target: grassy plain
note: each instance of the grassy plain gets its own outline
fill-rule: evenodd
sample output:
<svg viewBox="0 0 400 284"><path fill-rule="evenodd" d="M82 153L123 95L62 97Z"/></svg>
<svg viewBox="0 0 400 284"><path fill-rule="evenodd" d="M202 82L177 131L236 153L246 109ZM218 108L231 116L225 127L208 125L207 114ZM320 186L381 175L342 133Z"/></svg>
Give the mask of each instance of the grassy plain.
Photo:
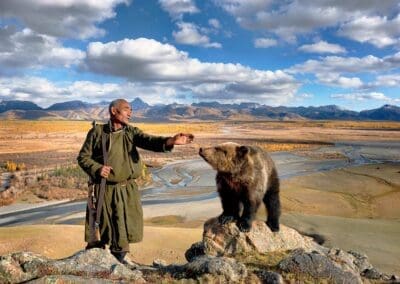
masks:
<svg viewBox="0 0 400 284"><path fill-rule="evenodd" d="M282 182L281 191L283 210L282 222L310 235L318 235L330 246L358 250L369 255L372 263L387 272L400 274L400 248L396 241L400 231L400 167L398 163L385 163L328 171L287 179ZM198 158L198 147L229 141L260 146L268 151L289 151L317 159L344 159L343 154L334 152L322 153L316 151L322 146L326 147L336 142L347 141L368 143L381 142L400 142L400 123L390 122L319 121L291 121L287 122L267 121L241 122L235 121L220 122L142 123L134 124L149 134L171 135L178 132L189 132L195 135L195 141L192 145L177 147L172 153L164 154L140 151L145 163L158 166L175 160ZM86 121L0 121L0 164L10 161L17 163L24 163L28 171L74 164L76 156L92 123ZM208 218L220 213L219 199L205 203L179 204L175 206L156 205L145 208L145 235L143 243L132 245L133 259L143 263L150 263L155 258L162 258L169 262L184 262L184 251L193 243L201 239L202 223ZM65 257L83 247L83 226L53 225L38 225L24 227L0 228L0 255L14 250L32 250L54 258ZM24 202L39 201L38 197L29 193L24 196ZM264 218L265 212L259 211L259 218ZM58 186L51 186L51 190L57 190ZM57 246L60 242L66 245Z"/></svg>

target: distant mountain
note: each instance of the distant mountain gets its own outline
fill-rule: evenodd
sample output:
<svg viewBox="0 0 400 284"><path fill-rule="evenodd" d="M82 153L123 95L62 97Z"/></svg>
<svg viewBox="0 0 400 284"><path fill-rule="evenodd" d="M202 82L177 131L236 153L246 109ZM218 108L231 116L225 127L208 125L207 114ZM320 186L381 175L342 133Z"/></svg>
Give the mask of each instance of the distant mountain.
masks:
<svg viewBox="0 0 400 284"><path fill-rule="evenodd" d="M136 98L130 103L133 110L135 111L142 110L146 109L150 107L150 105L146 103L142 100L140 98Z"/></svg>
<svg viewBox="0 0 400 284"><path fill-rule="evenodd" d="M89 108L91 105L88 103L83 102L78 100L73 100L75 101L70 101L61 103L57 103L52 105L45 110L51 111L55 111L72 110L80 109L85 108Z"/></svg>
<svg viewBox="0 0 400 284"><path fill-rule="evenodd" d="M0 113L0 119L17 119L36 120L64 120L65 118L49 112L42 110L8 110L8 111Z"/></svg>
<svg viewBox="0 0 400 284"><path fill-rule="evenodd" d="M376 109L366 110L359 112L344 109L335 105L302 107L289 107L281 106L275 107L249 102L238 104L224 104L217 102L204 102L194 103L190 105L173 103L168 105L160 104L152 106L148 104L139 98L135 98L131 103L133 111L133 121L161 121L198 120L251 120L255 119L272 120L303 120L307 119L320 120L383 120L400 121L400 107L393 105L385 105ZM0 103L0 119L59 119L82 120L107 120L109 117L108 108L109 102L94 103L92 104L80 101L72 101L55 104L44 110L32 102L22 101L4 101Z"/></svg>
<svg viewBox="0 0 400 284"><path fill-rule="evenodd" d="M1 101L0 104L0 113L5 112L9 110L41 110L43 109L34 103L29 101L9 100L11 101Z"/></svg>
<svg viewBox="0 0 400 284"><path fill-rule="evenodd" d="M400 121L400 107L387 104L379 108L370 110L365 110L360 112L359 115L361 119L383 120L387 120Z"/></svg>
<svg viewBox="0 0 400 284"><path fill-rule="evenodd" d="M285 108L286 111L297 114L305 118L319 120L330 119L334 119L351 120L358 119L358 112L343 109L335 105L328 105L324 106L314 107L313 106L307 107L297 107Z"/></svg>

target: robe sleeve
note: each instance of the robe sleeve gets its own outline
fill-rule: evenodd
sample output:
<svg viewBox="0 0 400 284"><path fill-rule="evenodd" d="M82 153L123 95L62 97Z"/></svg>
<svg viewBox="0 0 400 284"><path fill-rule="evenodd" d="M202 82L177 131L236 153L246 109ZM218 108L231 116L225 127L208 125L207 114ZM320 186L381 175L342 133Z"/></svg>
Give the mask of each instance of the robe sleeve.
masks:
<svg viewBox="0 0 400 284"><path fill-rule="evenodd" d="M92 128L88 133L85 141L81 149L77 158L78 163L81 168L94 180L99 177L98 176L98 172L99 170L103 165L93 159L93 152L96 134L96 128Z"/></svg>
<svg viewBox="0 0 400 284"><path fill-rule="evenodd" d="M143 131L136 127L131 127L131 131L133 142L137 147L148 150L156 152L168 152L172 150L174 145L167 147L166 142L169 137L159 136L150 135L143 132Z"/></svg>

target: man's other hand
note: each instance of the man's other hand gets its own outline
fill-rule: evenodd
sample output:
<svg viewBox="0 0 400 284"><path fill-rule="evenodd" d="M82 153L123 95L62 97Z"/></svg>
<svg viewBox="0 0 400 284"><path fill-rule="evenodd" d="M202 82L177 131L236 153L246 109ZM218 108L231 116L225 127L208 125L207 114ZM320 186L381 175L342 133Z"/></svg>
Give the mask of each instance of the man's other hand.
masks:
<svg viewBox="0 0 400 284"><path fill-rule="evenodd" d="M172 137L172 144L175 145L183 145L187 144L192 143L194 139L194 135L192 134L183 133L179 133Z"/></svg>
<svg viewBox="0 0 400 284"><path fill-rule="evenodd" d="M104 178L108 178L108 176L112 170L112 167L110 166L103 166L100 171L100 176Z"/></svg>

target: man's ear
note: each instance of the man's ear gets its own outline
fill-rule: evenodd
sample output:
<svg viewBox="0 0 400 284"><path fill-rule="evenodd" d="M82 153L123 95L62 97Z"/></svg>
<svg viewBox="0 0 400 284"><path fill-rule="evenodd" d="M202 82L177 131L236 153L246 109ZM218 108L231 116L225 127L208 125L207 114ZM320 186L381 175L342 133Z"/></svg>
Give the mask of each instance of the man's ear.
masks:
<svg viewBox="0 0 400 284"><path fill-rule="evenodd" d="M114 117L116 115L117 111L116 107L114 106L112 106L111 109L111 113Z"/></svg>
<svg viewBox="0 0 400 284"><path fill-rule="evenodd" d="M250 149L248 148L250 147L244 146L239 146L241 147L237 147L237 155L240 157L245 157L248 153Z"/></svg>

